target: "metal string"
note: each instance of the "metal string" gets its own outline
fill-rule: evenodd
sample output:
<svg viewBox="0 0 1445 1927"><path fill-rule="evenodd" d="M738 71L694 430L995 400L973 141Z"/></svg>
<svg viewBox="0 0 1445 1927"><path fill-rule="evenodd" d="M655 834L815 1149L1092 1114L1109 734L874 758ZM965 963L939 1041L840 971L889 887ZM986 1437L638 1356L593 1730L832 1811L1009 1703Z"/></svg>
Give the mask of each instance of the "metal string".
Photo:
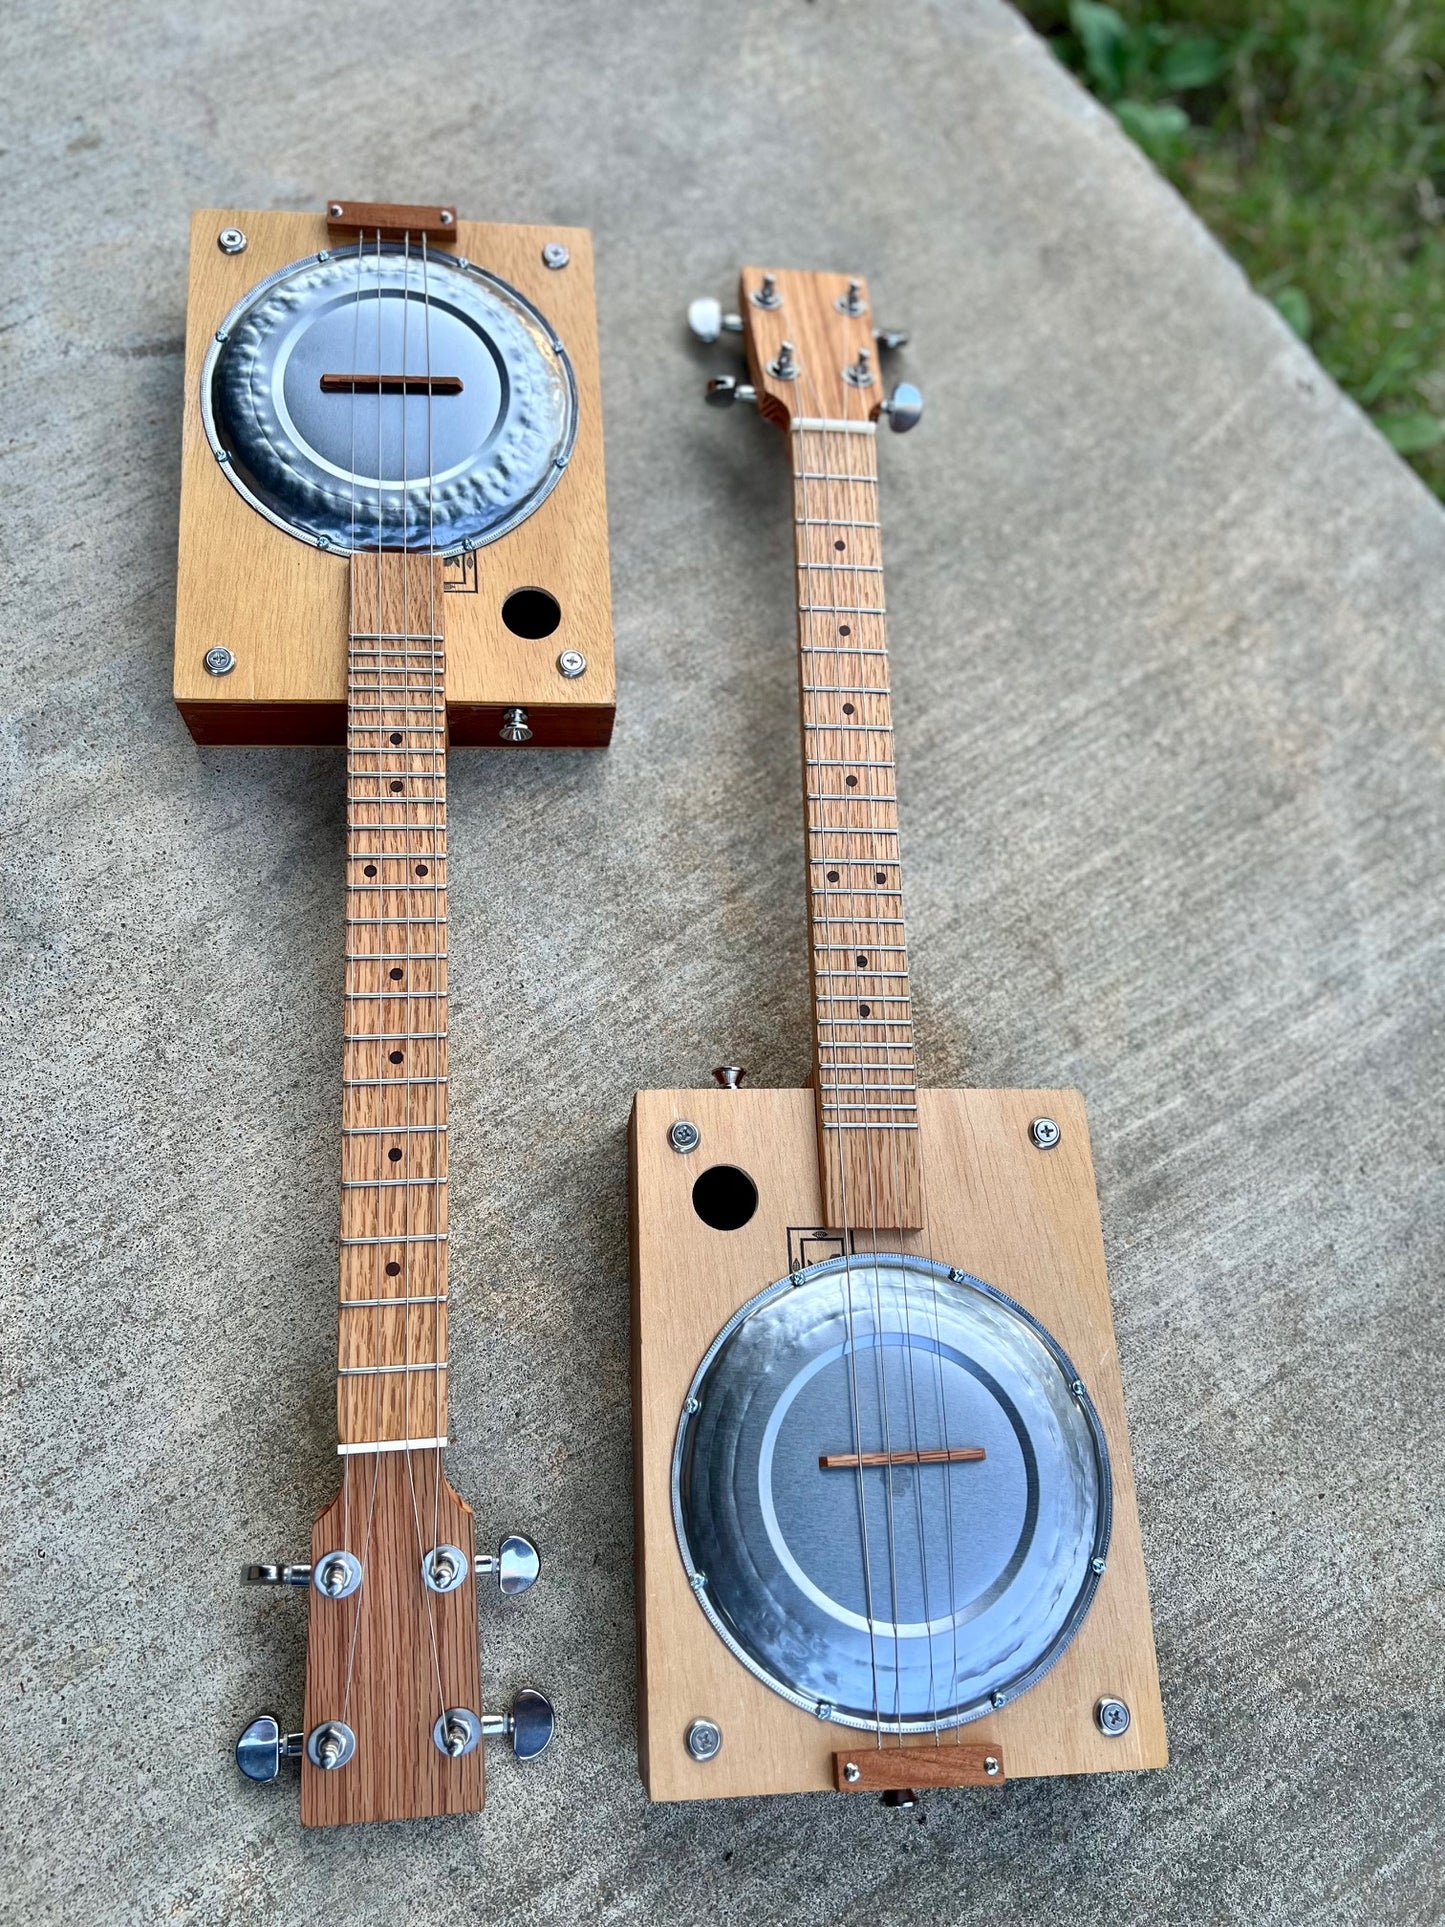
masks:
<svg viewBox="0 0 1445 1927"><path fill-rule="evenodd" d="M865 1469L861 1461L864 1450L858 1382L856 1322L853 1281L847 1159L843 1132L836 1132L842 1222L841 1232L844 1273L849 1390L855 1454L860 1458L856 1473L865 1599L877 1745L881 1745L881 1706ZM802 548L808 560L811 522L810 481L811 467L805 452L796 471L800 479L805 534ZM804 719L804 792L812 786L808 769L810 727L807 722L806 692L799 692ZM827 858L816 858L811 847L807 851L809 892L815 903L819 894L812 877L816 861L826 866ZM824 893L822 923L825 941L831 940L831 899ZM832 524L831 485L825 479L830 471L824 458L826 520ZM817 419L822 411L809 371L801 367L799 381L806 380L813 393ZM825 1153L829 1149L820 1091L820 1125ZM816 1073L821 1084L821 1048L815 1053ZM805 592L807 602L813 601L811 587ZM804 618L804 635L810 633ZM800 685L807 675L800 674ZM809 814L805 804L805 823Z"/></svg>

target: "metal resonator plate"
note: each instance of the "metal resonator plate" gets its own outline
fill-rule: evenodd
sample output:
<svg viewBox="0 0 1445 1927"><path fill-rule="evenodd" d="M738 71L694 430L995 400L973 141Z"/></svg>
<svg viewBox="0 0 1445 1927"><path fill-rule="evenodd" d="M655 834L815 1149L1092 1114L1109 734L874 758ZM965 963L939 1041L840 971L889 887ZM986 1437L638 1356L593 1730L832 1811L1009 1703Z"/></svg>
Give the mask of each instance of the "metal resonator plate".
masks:
<svg viewBox="0 0 1445 1927"><path fill-rule="evenodd" d="M566 351L544 318L517 290L464 260L387 244L330 251L291 264L254 287L228 316L205 359L201 407L211 447L239 492L275 525L317 546L344 553L381 546L453 553L492 541L527 517L551 491L566 465L576 435L576 385ZM372 377L372 392L323 391L324 375ZM425 384L432 376L448 381L448 392L432 392Z"/></svg>
<svg viewBox="0 0 1445 1927"><path fill-rule="evenodd" d="M673 1460L673 1514L680 1550L697 1598L723 1640L754 1674L793 1703L846 1725L890 1732L928 1732L974 1720L1032 1686L1062 1654L1091 1606L1110 1537L1111 1487L1107 1445L1089 1399L1061 1348L1021 1307L983 1282L913 1256L863 1254L830 1260L771 1286L738 1311L699 1365L678 1427ZM982 1446L983 1461L899 1465L900 1453ZM822 1455L892 1453L889 1465L820 1469Z"/></svg>

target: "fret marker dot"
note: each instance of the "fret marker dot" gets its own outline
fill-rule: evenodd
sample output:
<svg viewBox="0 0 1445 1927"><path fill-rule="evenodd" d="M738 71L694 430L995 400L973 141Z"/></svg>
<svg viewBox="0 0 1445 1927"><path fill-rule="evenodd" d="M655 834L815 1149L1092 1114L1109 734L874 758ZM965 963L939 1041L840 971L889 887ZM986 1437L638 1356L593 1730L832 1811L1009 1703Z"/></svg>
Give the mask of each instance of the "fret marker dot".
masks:
<svg viewBox="0 0 1445 1927"><path fill-rule="evenodd" d="M398 967L393 969L389 972L389 976L392 981L400 981L404 974L402 968Z"/></svg>
<svg viewBox="0 0 1445 1927"><path fill-rule="evenodd" d="M388 1157L391 1162L395 1163L401 1161L403 1154L401 1150L397 1148L393 1148L388 1151Z"/></svg>
<svg viewBox="0 0 1445 1927"><path fill-rule="evenodd" d="M389 1053L389 1060L393 1065L400 1064L404 1061L404 1054L400 1049Z"/></svg>
<svg viewBox="0 0 1445 1927"><path fill-rule="evenodd" d="M835 551L842 552L846 545L844 539L836 539L834 545Z"/></svg>
<svg viewBox="0 0 1445 1927"><path fill-rule="evenodd" d="M385 1272L387 1276L394 1277L400 1275L401 1267L399 1263L392 1261L385 1266Z"/></svg>
<svg viewBox="0 0 1445 1927"><path fill-rule="evenodd" d="M391 781L389 786L391 791L395 793L403 791L404 785L401 779Z"/></svg>
<svg viewBox="0 0 1445 1927"><path fill-rule="evenodd" d="M851 629L849 625L841 625L838 632L840 635L845 637L851 634Z"/></svg>
<svg viewBox="0 0 1445 1927"><path fill-rule="evenodd" d="M856 962L859 967L866 967L868 962L867 956L859 953L856 957Z"/></svg>
<svg viewBox="0 0 1445 1927"><path fill-rule="evenodd" d="M849 774L845 779L845 785L850 788L856 788L858 781L857 775Z"/></svg>
<svg viewBox="0 0 1445 1927"><path fill-rule="evenodd" d="M855 713L855 708L853 704L849 703L845 703L842 707L842 713L850 716Z"/></svg>
<svg viewBox="0 0 1445 1927"><path fill-rule="evenodd" d="M367 864L364 869L364 874L368 877L375 877L377 874L377 867L373 864Z"/></svg>
<svg viewBox="0 0 1445 1927"><path fill-rule="evenodd" d="M416 866L415 872L418 877L426 877L429 873L428 865L422 864Z"/></svg>
<svg viewBox="0 0 1445 1927"><path fill-rule="evenodd" d="M403 740L402 734L398 732L394 732L390 734L389 739L392 745L400 745Z"/></svg>
<svg viewBox="0 0 1445 1927"><path fill-rule="evenodd" d="M829 883L837 883L839 880L839 872L836 870L830 870L826 872L826 878Z"/></svg>
<svg viewBox="0 0 1445 1927"><path fill-rule="evenodd" d="M880 870L875 873L875 882L879 885L885 884L886 878L886 873Z"/></svg>
<svg viewBox="0 0 1445 1927"><path fill-rule="evenodd" d="M860 1017L867 1018L871 1012L871 1006L866 1003L859 1003L858 1010Z"/></svg>

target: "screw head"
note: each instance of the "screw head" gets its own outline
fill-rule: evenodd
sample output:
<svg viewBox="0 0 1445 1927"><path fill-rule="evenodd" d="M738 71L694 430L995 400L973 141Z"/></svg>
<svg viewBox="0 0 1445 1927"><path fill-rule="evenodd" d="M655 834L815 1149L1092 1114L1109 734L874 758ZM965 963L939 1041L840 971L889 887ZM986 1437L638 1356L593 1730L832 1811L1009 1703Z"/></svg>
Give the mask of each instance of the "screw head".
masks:
<svg viewBox="0 0 1445 1927"><path fill-rule="evenodd" d="M247 237L243 231L235 227L225 227L217 235L217 246L222 253L229 256L240 255L247 247Z"/></svg>
<svg viewBox="0 0 1445 1927"><path fill-rule="evenodd" d="M356 1751L356 1740L354 1730L342 1720L324 1722L313 1729L307 1737L306 1752L313 1765L326 1772L335 1771L348 1763Z"/></svg>
<svg viewBox="0 0 1445 1927"><path fill-rule="evenodd" d="M722 1746L722 1733L717 1724L710 1719L700 1718L694 1720L687 1729L686 1738L687 1749L692 1758L700 1763L715 1758Z"/></svg>
<svg viewBox="0 0 1445 1927"><path fill-rule="evenodd" d="M1085 1394L1085 1387L1084 1382L1080 1379L1076 1379L1071 1382L1070 1389L1072 1395L1077 1399L1082 1399Z"/></svg>
<svg viewBox="0 0 1445 1927"><path fill-rule="evenodd" d="M1094 1574L1100 1576L1104 1574L1106 1570L1106 1560L1101 1556L1095 1556L1091 1561L1091 1568Z"/></svg>
<svg viewBox="0 0 1445 1927"><path fill-rule="evenodd" d="M344 211L342 204L336 203L329 204L328 214L331 219L340 219Z"/></svg>
<svg viewBox="0 0 1445 1927"><path fill-rule="evenodd" d="M700 1132L697 1126L688 1120L676 1120L668 1131L668 1142L675 1152L682 1154L689 1154L697 1148L700 1142Z"/></svg>
<svg viewBox="0 0 1445 1927"><path fill-rule="evenodd" d="M821 1700L816 1704L815 1711L816 1717L821 1721L831 1721L835 1709L833 1703L825 1700Z"/></svg>
<svg viewBox="0 0 1445 1927"><path fill-rule="evenodd" d="M550 270L557 271L566 267L570 261L570 253L566 245L559 242L549 242L542 247L541 256L544 266Z"/></svg>
<svg viewBox="0 0 1445 1927"><path fill-rule="evenodd" d="M695 1415L701 1408L701 1401L694 1396L689 1396L684 1403L684 1412L690 1416Z"/></svg>
<svg viewBox="0 0 1445 1927"><path fill-rule="evenodd" d="M1036 1148L1047 1151L1056 1147L1061 1140L1061 1128L1054 1119L1043 1116L1033 1119L1029 1126L1030 1140Z"/></svg>
<svg viewBox="0 0 1445 1927"><path fill-rule="evenodd" d="M993 1756L986 1756L983 1763L984 1773L990 1778L999 1776L1001 1769L999 1760Z"/></svg>
<svg viewBox="0 0 1445 1927"><path fill-rule="evenodd" d="M850 1784L855 1784L861 1777L861 1769L856 1762L849 1761L844 1764L843 1777Z"/></svg>
<svg viewBox="0 0 1445 1927"><path fill-rule="evenodd" d="M204 657L204 667L211 676L220 677L231 673L235 666L236 657L228 647L218 646L207 651Z"/></svg>
<svg viewBox="0 0 1445 1927"><path fill-rule="evenodd" d="M560 674L566 679L576 679L585 673L587 666L587 659L582 652L569 649L561 652L557 658L556 665Z"/></svg>
<svg viewBox="0 0 1445 1927"><path fill-rule="evenodd" d="M996 1710L1000 1709L1006 1704L1006 1695L1001 1691L996 1690L990 1697L990 1704Z"/></svg>
<svg viewBox="0 0 1445 1927"><path fill-rule="evenodd" d="M449 209L440 209L438 217L440 226L450 226L454 224L455 220L455 216L453 211Z"/></svg>
<svg viewBox="0 0 1445 1927"><path fill-rule="evenodd" d="M698 1571L690 1575L690 1584L695 1593L701 1593L706 1589L707 1581L705 1573Z"/></svg>
<svg viewBox="0 0 1445 1927"><path fill-rule="evenodd" d="M1100 1698L1094 1710L1095 1721L1101 1733L1109 1737L1120 1737L1128 1730L1131 1723L1131 1713L1127 1703L1109 1695Z"/></svg>

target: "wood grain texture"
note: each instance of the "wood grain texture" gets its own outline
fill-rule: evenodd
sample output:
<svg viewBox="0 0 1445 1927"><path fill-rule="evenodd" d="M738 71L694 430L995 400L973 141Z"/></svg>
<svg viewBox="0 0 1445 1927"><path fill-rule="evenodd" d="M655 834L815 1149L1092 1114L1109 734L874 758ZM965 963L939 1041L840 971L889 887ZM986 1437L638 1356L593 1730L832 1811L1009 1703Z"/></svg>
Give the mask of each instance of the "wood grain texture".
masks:
<svg viewBox="0 0 1445 1927"><path fill-rule="evenodd" d="M470 1576L454 1594L434 1595L421 1581L421 1560L434 1544L451 1544L471 1562L474 1551L473 1515L442 1476L439 1452L367 1454L346 1460L342 1494L316 1519L311 1540L313 1564L337 1548L352 1551L364 1564L363 1584L349 1599L331 1600L310 1588L304 1730L342 1718L356 1733L356 1753L347 1765L326 1773L304 1757L301 1766L301 1819L308 1826L417 1818L479 1811L484 1801L484 1742L459 1759L447 1757L435 1745L432 1729L444 1706L482 1714L476 1581Z"/></svg>
<svg viewBox="0 0 1445 1927"><path fill-rule="evenodd" d="M971 1740L941 1746L915 1745L906 1749L859 1747L834 1752L834 1789L842 1792L875 1794L905 1785L912 1788L999 1787L1007 1782L1006 1763L1001 1747Z"/></svg>
<svg viewBox="0 0 1445 1927"><path fill-rule="evenodd" d="M347 575L344 558L320 552L269 524L227 482L206 441L200 406L201 369L214 334L234 305L264 276L329 244L324 215L202 209L192 217L174 678L174 698L198 742L320 744L338 741L345 708ZM462 254L494 272L536 304L555 327L571 358L578 386L578 430L567 472L539 508L509 535L445 565L450 703L467 722L453 733L457 744L498 747L502 710L519 705L527 708L535 746L595 746L609 741L615 692L601 414L590 234L580 229L460 224L457 231ZM540 586L556 597L562 612L559 629L543 640L527 640L506 629L500 609L514 589ZM220 645L235 651L236 668L219 679L204 670L206 651ZM214 241L224 226L239 226L249 237L244 254L223 256ZM571 261L560 273L542 267L541 249L550 239L566 242ZM570 648L587 657L586 673L569 681L556 668L558 654Z"/></svg>
<svg viewBox="0 0 1445 1927"><path fill-rule="evenodd" d="M444 1439L447 1431L447 1030L446 649L440 626L447 610L437 562L426 556L390 552L355 556L349 564L352 588L347 775L346 896L337 1434L343 1446Z"/></svg>
<svg viewBox="0 0 1445 1927"><path fill-rule="evenodd" d="M639 1637L639 1755L643 1779L654 1800L831 1789L838 1730L793 1707L745 1671L722 1644L690 1591L673 1532L669 1469L676 1428L691 1375L719 1329L739 1306L790 1269L789 1233L821 1223L815 1112L808 1090L692 1090L639 1093L632 1114L633 1338ZM1127 1431L1084 1108L1075 1091L919 1091L927 1215L923 1228L888 1243L965 1268L1015 1298L1053 1332L1085 1379L1108 1440L1114 1477L1114 1521L1107 1573L1079 1635L1049 1674L1017 1702L964 1729L967 1740L1005 1749L1012 1778L1164 1765L1167 1753ZM727 1162L749 1172L759 1191L757 1214L738 1232L713 1232L692 1211L691 1187L700 1169ZM712 1762L694 1763L683 1742L691 1719L718 1718L726 1743ZM1128 1702L1134 1719L1125 1737L1107 1740L1094 1726L1093 1706L1106 1693ZM1062 1142L1047 1154L1028 1143L1028 1124L1042 1112L1062 1124ZM699 1152L680 1158L667 1143L667 1130L682 1117L702 1131Z"/></svg>
<svg viewBox="0 0 1445 1927"><path fill-rule="evenodd" d="M373 238L386 240L425 236L430 243L452 246L458 243L459 228L454 207L337 200L327 203L326 228L334 236L352 239L358 230Z"/></svg>

